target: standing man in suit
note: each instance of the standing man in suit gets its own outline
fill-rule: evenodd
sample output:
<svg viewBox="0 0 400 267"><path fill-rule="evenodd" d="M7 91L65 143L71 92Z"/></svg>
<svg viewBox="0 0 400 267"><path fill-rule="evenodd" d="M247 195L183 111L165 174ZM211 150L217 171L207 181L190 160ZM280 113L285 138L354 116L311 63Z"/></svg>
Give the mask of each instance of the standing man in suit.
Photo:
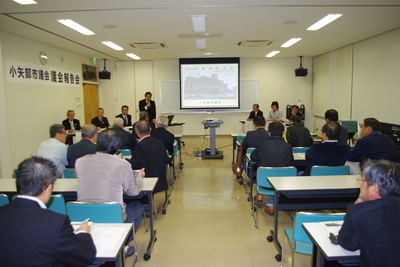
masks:
<svg viewBox="0 0 400 267"><path fill-rule="evenodd" d="M97 112L97 114L98 116L92 119L91 122L93 124L100 130L100 129L109 128L110 126L109 122L108 121L107 117L104 117L104 110L103 108L99 108Z"/></svg>
<svg viewBox="0 0 400 267"><path fill-rule="evenodd" d="M152 92L147 92L145 93L145 97L144 99L139 101L139 111L147 111L147 112L149 116L149 121L151 121L155 120L156 116L156 106L154 101L150 99L152 98Z"/></svg>
<svg viewBox="0 0 400 267"><path fill-rule="evenodd" d="M63 120L62 123L64 125L65 129L68 133L71 133L75 131L76 130L81 130L80 121L77 119L75 119L75 114L73 110L68 110L67 113L67 119Z"/></svg>
<svg viewBox="0 0 400 267"><path fill-rule="evenodd" d="M157 128L153 130L151 130L151 136L163 142L165 148L169 153L169 155L173 156L173 144L175 139L174 135L170 132L165 129L168 127L168 118L165 116L159 116L159 117L156 123L157 124Z"/></svg>
<svg viewBox="0 0 400 267"><path fill-rule="evenodd" d="M252 120L257 116L263 116L263 112L260 110L259 109L259 104L253 104L253 111L251 111L249 117L248 116L247 121L251 121Z"/></svg>
<svg viewBox="0 0 400 267"><path fill-rule="evenodd" d="M95 125L91 124L84 124L81 131L82 133L82 138L79 142L68 147L67 156L68 164L69 168L75 168L75 161L79 158L86 155L91 154L95 154L97 150L95 143L96 143L97 139L97 129Z"/></svg>
<svg viewBox="0 0 400 267"><path fill-rule="evenodd" d="M354 251L360 248L360 267L367 266L377 266L394 267L399 265L400 259L400 254L398 249L400 246L400 229L397 224L400 220L400 164L384 160L377 161L367 161L364 167L362 175L360 178L361 183L359 197L354 204L348 206L345 218L338 237L340 246L347 250Z"/></svg>
<svg viewBox="0 0 400 267"><path fill-rule="evenodd" d="M330 109L325 112L325 119L328 123L328 121L338 122L338 112L334 109ZM344 125L340 125L341 128L339 137L338 142L343 144L347 144L348 136L348 130L346 126Z"/></svg>
<svg viewBox="0 0 400 267"><path fill-rule="evenodd" d="M128 126L132 126L131 116L132 115L128 114L129 110L129 107L125 105L123 105L121 109L121 114L117 115L116 118L120 118L123 119L124 123L124 127Z"/></svg>
<svg viewBox="0 0 400 267"><path fill-rule="evenodd" d="M115 118L113 124L112 130L116 132L116 134L120 137L121 141L121 146L118 148L123 149L130 149L132 154L137 142L133 134L132 134L124 129L123 130L124 124L124 123L122 119L120 118Z"/></svg>
<svg viewBox="0 0 400 267"><path fill-rule="evenodd" d="M246 153L247 148L252 147L257 147L257 145L261 142L266 140L270 137L268 133L269 132L265 130L265 126L266 122L264 117L262 116L258 116L258 115L253 119L253 123L255 130L253 131L247 131L246 136L242 142L243 151L242 149L243 154L247 154Z"/></svg>
<svg viewBox="0 0 400 267"><path fill-rule="evenodd" d="M57 176L56 166L49 160L36 156L25 160L19 164L16 175L16 184L18 195L12 202L0 208L0 238L4 244L0 250L0 261L2 266L39 266L43 267L58 266L84 266L92 264L96 257L96 248L90 233L90 227L86 221L74 232L68 216L48 210L45 204L49 201Z"/></svg>

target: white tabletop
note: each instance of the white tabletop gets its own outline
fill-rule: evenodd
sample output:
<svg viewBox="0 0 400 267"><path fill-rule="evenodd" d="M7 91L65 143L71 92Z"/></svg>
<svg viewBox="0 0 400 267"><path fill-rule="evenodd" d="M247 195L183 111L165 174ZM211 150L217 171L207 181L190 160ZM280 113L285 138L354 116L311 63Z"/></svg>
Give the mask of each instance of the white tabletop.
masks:
<svg viewBox="0 0 400 267"><path fill-rule="evenodd" d="M293 159L296 160L305 160L305 153L292 153L293 155ZM251 153L246 153L246 156L248 160L251 160L251 156L250 158Z"/></svg>
<svg viewBox="0 0 400 267"><path fill-rule="evenodd" d="M338 257L355 256L359 256L360 254L359 250L353 252L346 250L339 245L332 244L329 238L329 232L327 228L320 222L314 223L303 223L303 227L307 229L308 233L312 236L316 244L321 250L322 253L327 257Z"/></svg>

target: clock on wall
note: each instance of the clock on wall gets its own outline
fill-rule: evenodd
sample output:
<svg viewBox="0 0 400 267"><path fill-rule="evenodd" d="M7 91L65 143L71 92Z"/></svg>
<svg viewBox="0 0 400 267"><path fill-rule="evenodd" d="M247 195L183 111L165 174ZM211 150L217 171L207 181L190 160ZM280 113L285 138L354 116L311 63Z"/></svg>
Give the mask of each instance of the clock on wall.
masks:
<svg viewBox="0 0 400 267"><path fill-rule="evenodd" d="M42 65L46 65L48 61L48 57L46 53L43 51L41 53L40 51L39 58L40 62Z"/></svg>

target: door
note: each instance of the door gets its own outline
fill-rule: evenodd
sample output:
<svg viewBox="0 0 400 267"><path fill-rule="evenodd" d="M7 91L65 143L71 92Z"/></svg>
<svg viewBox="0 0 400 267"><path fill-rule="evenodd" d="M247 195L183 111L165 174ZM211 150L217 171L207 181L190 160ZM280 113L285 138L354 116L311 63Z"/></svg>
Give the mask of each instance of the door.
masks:
<svg viewBox="0 0 400 267"><path fill-rule="evenodd" d="M83 89L84 103L85 123L91 123L92 118L96 117L97 115L97 110L99 107L99 100L98 85L96 84L84 84Z"/></svg>

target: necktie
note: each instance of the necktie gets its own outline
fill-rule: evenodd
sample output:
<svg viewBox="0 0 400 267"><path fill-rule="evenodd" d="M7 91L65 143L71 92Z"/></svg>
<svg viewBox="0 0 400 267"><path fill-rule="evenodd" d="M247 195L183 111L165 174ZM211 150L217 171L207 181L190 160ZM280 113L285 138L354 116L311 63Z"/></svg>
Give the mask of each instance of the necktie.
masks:
<svg viewBox="0 0 400 267"><path fill-rule="evenodd" d="M124 116L125 120L125 125L129 125L128 124L127 116Z"/></svg>
<svg viewBox="0 0 400 267"><path fill-rule="evenodd" d="M104 125L103 124L102 118L99 118L100 124L100 125Z"/></svg>

